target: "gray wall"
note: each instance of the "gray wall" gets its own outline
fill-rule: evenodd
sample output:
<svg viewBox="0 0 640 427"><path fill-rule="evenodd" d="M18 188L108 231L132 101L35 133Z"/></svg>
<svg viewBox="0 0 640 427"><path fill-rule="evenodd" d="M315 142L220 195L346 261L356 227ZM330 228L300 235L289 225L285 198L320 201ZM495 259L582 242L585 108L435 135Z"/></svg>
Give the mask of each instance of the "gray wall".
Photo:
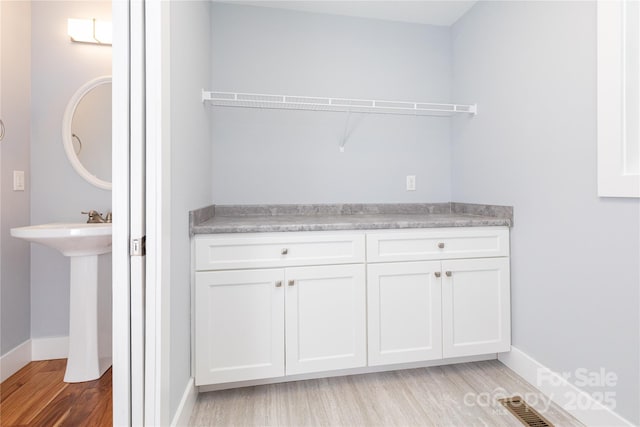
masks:
<svg viewBox="0 0 640 427"><path fill-rule="evenodd" d="M453 200L515 205L515 226L512 231L512 297L513 345L555 371L574 374L577 367L597 372L600 366L619 375L618 386L610 390L616 392L617 412L633 422L639 424L639 306L640 212L638 200L597 198L596 173L596 2L480 2L453 27L453 98L477 100L480 113L471 123L454 122L452 152Z"/></svg>
<svg viewBox="0 0 640 427"><path fill-rule="evenodd" d="M210 3L206 1L182 1L172 3L170 11L171 57L170 77L171 81L171 234L171 280L169 301L170 307L170 353L169 357L170 371L170 405L169 412L173 418L191 374L191 340L191 295L190 291L191 273L188 211L210 204L211 182L207 178L210 174L210 124L207 110L200 100L201 88L210 86L210 61L208 55L202 53L210 52Z"/></svg>
<svg viewBox="0 0 640 427"><path fill-rule="evenodd" d="M67 18L93 18L111 21L111 3L107 1L77 2L36 1L32 3L32 62L31 169L32 187L31 218L25 217L23 223L78 222L86 219L79 213L92 208L104 213L111 209L111 192L99 189L84 181L73 169L64 152L61 136L61 126L63 114L69 99L82 84L96 77L111 74L111 47L86 44L71 43L67 35ZM31 338L62 336L68 335L69 292L69 261L55 250L33 244L31 250Z"/></svg>
<svg viewBox="0 0 640 427"><path fill-rule="evenodd" d="M10 228L28 223L31 187L29 158L30 140L30 81L31 61L28 53L30 48L31 34L30 16L31 8L29 2L15 1L1 1L0 6L0 116L5 124L6 134L0 145L0 300L0 355L3 355L30 338L29 243L10 237ZM13 192L13 170L25 171L26 192Z"/></svg>
<svg viewBox="0 0 640 427"><path fill-rule="evenodd" d="M346 113L240 109L207 107L211 110L213 151L212 156L213 201L220 204L231 203L434 202L450 200L450 123L448 118L371 115L351 115L351 132L344 153L339 153L338 146L345 127ZM212 90L276 94L438 102L449 102L451 70L449 28L445 27L400 23L254 7L214 3L212 7ZM405 175L417 175L417 191L406 192Z"/></svg>

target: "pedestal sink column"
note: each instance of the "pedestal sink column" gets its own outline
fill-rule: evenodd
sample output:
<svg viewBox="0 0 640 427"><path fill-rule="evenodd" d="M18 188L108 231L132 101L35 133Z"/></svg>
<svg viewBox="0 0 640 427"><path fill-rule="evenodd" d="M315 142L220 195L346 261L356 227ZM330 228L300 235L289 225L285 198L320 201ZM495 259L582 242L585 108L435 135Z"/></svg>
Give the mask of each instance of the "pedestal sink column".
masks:
<svg viewBox="0 0 640 427"><path fill-rule="evenodd" d="M70 257L70 316L69 339L69 351L64 381L73 383L94 380L100 377L111 365L111 357L100 357L100 333L98 317L98 255Z"/></svg>
<svg viewBox="0 0 640 427"><path fill-rule="evenodd" d="M108 223L91 224L85 223L53 223L12 228L10 235L44 245L57 250L70 259L70 318L68 359L64 382L81 382L94 380L100 377L111 365L111 278L110 267L99 275L99 265L102 261L102 257L111 252L112 225Z"/></svg>

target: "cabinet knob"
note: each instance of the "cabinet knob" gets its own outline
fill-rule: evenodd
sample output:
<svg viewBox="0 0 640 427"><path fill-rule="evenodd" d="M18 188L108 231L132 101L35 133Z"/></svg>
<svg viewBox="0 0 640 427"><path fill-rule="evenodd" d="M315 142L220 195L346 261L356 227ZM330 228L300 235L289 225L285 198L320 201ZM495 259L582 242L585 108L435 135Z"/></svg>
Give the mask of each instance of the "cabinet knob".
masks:
<svg viewBox="0 0 640 427"><path fill-rule="evenodd" d="M434 273L436 278L440 278L441 276L441 272L436 272Z"/></svg>
<svg viewBox="0 0 640 427"><path fill-rule="evenodd" d="M288 282L288 286L294 286L295 282L294 280L289 280Z"/></svg>
<svg viewBox="0 0 640 427"><path fill-rule="evenodd" d="M443 242L439 242L437 246L439 247L437 248L443 249L445 247L445 243Z"/></svg>
<svg viewBox="0 0 640 427"><path fill-rule="evenodd" d="M286 255L288 254L288 250L287 248L283 248L282 250L281 248L281 253L282 255Z"/></svg>
<svg viewBox="0 0 640 427"><path fill-rule="evenodd" d="M282 281L276 281L275 284L276 287L281 287L282 285Z"/></svg>
<svg viewBox="0 0 640 427"><path fill-rule="evenodd" d="M446 271L445 273L447 277L451 277L452 276L452 272L450 271Z"/></svg>

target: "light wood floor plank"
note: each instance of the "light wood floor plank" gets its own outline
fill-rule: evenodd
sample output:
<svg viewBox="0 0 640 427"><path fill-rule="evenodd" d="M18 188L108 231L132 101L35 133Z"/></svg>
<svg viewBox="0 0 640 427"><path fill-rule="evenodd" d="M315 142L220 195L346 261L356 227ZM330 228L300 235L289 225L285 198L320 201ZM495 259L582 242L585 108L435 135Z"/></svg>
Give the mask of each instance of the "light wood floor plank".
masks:
<svg viewBox="0 0 640 427"><path fill-rule="evenodd" d="M211 392L200 394L190 421L193 426L463 426L522 426L519 422L495 400L499 397L516 394L534 397L541 403L543 397L532 387L498 361L489 361L456 365L282 383ZM579 422L555 405L533 405L556 426L582 426Z"/></svg>

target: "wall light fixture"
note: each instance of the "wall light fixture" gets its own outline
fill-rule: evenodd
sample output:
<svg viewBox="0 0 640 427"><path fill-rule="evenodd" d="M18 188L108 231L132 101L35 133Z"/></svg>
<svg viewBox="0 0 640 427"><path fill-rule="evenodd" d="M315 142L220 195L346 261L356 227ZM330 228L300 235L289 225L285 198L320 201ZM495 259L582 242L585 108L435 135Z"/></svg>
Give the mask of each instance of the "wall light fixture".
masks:
<svg viewBox="0 0 640 427"><path fill-rule="evenodd" d="M98 21L95 19L68 19L68 34L72 42L87 43L91 43L105 45L112 45L112 24L108 21Z"/></svg>

